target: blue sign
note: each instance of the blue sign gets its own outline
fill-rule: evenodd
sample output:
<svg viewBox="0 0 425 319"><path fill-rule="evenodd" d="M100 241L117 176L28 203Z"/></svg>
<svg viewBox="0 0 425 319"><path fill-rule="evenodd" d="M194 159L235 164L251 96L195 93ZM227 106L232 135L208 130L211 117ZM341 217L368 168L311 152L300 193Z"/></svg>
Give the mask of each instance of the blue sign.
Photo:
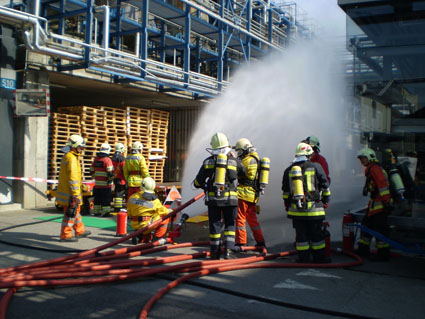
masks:
<svg viewBox="0 0 425 319"><path fill-rule="evenodd" d="M13 90L16 89L16 80L14 79L4 78L0 78L0 87L2 88L9 89Z"/></svg>

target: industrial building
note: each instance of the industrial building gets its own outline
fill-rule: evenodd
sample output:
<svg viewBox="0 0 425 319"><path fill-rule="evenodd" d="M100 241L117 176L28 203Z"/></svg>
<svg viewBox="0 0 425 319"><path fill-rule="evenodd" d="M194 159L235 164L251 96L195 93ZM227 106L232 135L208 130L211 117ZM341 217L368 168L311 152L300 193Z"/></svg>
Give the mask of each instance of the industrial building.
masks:
<svg viewBox="0 0 425 319"><path fill-rule="evenodd" d="M192 128L206 101L217 96L226 89L238 67L250 61L254 61L274 51L282 51L299 37L310 37L312 30L298 18L296 2L275 4L271 1L231 0L32 0L5 0L0 2L1 81L0 138L2 146L0 176L54 179L58 169L59 151L69 134L80 133L87 137L88 147L84 158L85 172L100 143L131 142L139 140L145 143L144 155L149 159L149 169L158 182L177 181L181 180L185 155ZM45 183L1 179L0 188L0 204L18 203L24 208L42 207L46 205Z"/></svg>
<svg viewBox="0 0 425 319"><path fill-rule="evenodd" d="M413 195L418 202L417 212L423 216L424 212L423 200L425 199L425 35L425 1L409 0L398 1L380 0L361 1L349 0L338 0L338 4L347 16L346 40L348 51L352 52L353 60L351 77L353 85L353 95L357 102L352 115L352 129L359 134L362 143L376 150L379 157L388 147L398 156L399 160L407 163L416 185Z"/></svg>

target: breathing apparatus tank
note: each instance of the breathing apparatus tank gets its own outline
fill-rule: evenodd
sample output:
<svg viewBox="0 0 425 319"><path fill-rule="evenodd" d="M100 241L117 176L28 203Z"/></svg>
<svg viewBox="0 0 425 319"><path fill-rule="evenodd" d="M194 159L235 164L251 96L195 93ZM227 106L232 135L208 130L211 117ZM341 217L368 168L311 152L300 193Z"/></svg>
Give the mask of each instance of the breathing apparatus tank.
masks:
<svg viewBox="0 0 425 319"><path fill-rule="evenodd" d="M227 165L227 155L220 153L217 156L216 160L215 171L214 185L216 188L216 196L221 196L221 192L224 188L225 182L226 173Z"/></svg>
<svg viewBox="0 0 425 319"><path fill-rule="evenodd" d="M293 199L297 201L297 207L300 208L302 207L302 201L304 198L303 179L302 174L302 170L300 166L293 166L290 171L290 177L292 184L293 195Z"/></svg>
<svg viewBox="0 0 425 319"><path fill-rule="evenodd" d="M389 177L389 181L391 186L398 196L402 199L405 191L405 187L402 180L397 168L396 167L392 167L388 172Z"/></svg>
<svg viewBox="0 0 425 319"><path fill-rule="evenodd" d="M270 159L266 157L265 157L261 159L260 164L259 184L260 191L263 196L264 194L264 188L268 185L269 181L270 161Z"/></svg>

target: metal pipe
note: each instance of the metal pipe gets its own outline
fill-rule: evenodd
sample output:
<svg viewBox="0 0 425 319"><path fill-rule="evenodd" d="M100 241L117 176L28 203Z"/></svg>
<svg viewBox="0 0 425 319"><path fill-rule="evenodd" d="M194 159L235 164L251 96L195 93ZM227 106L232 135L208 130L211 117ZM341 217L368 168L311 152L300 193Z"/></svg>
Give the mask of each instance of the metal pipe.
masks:
<svg viewBox="0 0 425 319"><path fill-rule="evenodd" d="M203 7L188 0L179 0L182 2L198 10L203 12L212 17L230 26L236 30L265 44L279 51L284 51L282 47L278 47L248 31L247 30L236 25L228 20L221 17L221 16L214 13L206 8Z"/></svg>

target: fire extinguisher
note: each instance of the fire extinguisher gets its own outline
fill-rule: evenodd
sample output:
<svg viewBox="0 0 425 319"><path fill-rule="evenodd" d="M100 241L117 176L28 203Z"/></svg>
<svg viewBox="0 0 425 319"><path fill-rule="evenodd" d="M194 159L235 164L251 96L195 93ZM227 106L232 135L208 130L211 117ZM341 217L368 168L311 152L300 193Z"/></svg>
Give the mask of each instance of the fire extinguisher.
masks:
<svg viewBox="0 0 425 319"><path fill-rule="evenodd" d="M122 211L117 214L116 237L122 237L126 235L127 233L127 213Z"/></svg>
<svg viewBox="0 0 425 319"><path fill-rule="evenodd" d="M342 225L343 241L343 250L347 251L352 252L354 247L354 226L352 225L355 221L353 215L348 212L344 214L343 219Z"/></svg>
<svg viewBox="0 0 425 319"><path fill-rule="evenodd" d="M327 228L329 227L329 223L327 222L323 222L323 230L325 237L325 255L328 257L332 256L331 255L331 237L330 233Z"/></svg>

